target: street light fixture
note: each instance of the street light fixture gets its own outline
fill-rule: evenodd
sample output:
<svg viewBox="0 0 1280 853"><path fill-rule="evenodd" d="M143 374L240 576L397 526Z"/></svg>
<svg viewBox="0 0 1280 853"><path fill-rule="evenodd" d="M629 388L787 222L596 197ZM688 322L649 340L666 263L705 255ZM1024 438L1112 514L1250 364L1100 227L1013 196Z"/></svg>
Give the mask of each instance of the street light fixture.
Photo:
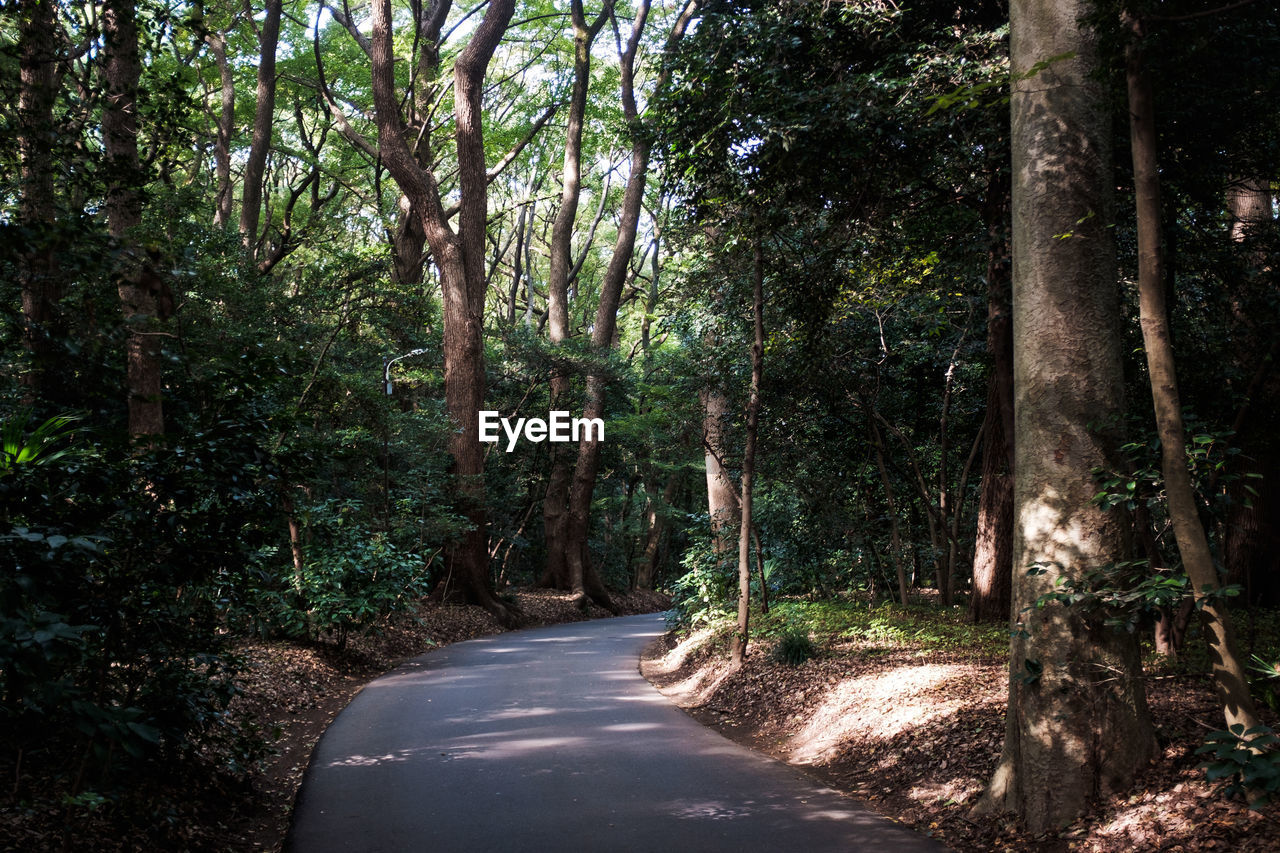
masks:
<svg viewBox="0 0 1280 853"><path fill-rule="evenodd" d="M393 364L403 359L424 354L429 351L424 348L419 348L389 359L384 361L384 384L386 396L391 396L393 392L393 385L390 373L390 369Z"/></svg>

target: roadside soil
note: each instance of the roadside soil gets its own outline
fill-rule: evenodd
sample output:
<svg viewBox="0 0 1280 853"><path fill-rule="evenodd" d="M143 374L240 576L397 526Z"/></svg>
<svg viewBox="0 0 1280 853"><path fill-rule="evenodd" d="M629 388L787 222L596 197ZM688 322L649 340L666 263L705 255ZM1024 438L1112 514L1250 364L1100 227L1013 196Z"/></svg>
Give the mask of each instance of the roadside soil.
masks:
<svg viewBox="0 0 1280 853"><path fill-rule="evenodd" d="M1280 810L1273 806L1256 812L1205 781L1196 750L1208 732L1222 728L1208 678L1197 676L1148 678L1148 697L1161 748L1160 757L1138 778L1129 794L1095 802L1087 814L1060 832L1030 836L1008 817L975 817L970 811L994 768L1003 741L1008 662L998 659L974 660L971 654L930 654L854 642L830 643L817 657L795 667L771 659L772 641L754 642L746 662L738 671L729 667L726 640L705 631L677 640L672 634L653 643L644 655L641 671L660 690L697 719L733 740L802 768L828 786L863 801L881 813L963 851L1010 851L1116 853L1123 851L1239 851L1249 853L1280 850Z"/></svg>

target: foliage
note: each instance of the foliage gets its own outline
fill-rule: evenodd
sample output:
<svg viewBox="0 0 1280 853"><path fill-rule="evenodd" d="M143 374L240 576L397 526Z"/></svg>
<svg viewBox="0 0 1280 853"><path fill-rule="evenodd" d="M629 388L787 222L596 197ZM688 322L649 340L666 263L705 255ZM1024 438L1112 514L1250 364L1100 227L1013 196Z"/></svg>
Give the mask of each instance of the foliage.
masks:
<svg viewBox="0 0 1280 853"><path fill-rule="evenodd" d="M1211 756L1201 766L1210 782L1226 781L1224 791L1229 796L1240 794L1247 796L1251 808L1260 808L1273 802L1280 789L1280 738L1268 726L1257 726L1246 730L1242 724L1235 724L1228 730L1215 731L1208 736L1204 745L1197 749L1197 754Z"/></svg>
<svg viewBox="0 0 1280 853"><path fill-rule="evenodd" d="M737 562L728 555L716 552L709 528L709 520L704 518L680 561L685 573L672 584L672 604L669 619L673 625L697 626L715 621L729 613L736 606L737 588Z"/></svg>
<svg viewBox="0 0 1280 853"><path fill-rule="evenodd" d="M781 633L772 652L772 656L777 662L792 666L797 666L816 656L817 652L807 630L799 627L793 627L785 630Z"/></svg>

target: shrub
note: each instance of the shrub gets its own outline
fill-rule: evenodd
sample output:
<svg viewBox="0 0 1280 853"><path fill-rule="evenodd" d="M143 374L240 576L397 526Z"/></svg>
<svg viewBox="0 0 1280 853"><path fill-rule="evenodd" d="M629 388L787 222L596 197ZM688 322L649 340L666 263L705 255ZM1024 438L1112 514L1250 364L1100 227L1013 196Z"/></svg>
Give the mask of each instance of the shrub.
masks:
<svg viewBox="0 0 1280 853"><path fill-rule="evenodd" d="M807 631L798 627L792 627L787 629L781 634L772 654L773 660L791 666L797 666L816 656L817 650Z"/></svg>

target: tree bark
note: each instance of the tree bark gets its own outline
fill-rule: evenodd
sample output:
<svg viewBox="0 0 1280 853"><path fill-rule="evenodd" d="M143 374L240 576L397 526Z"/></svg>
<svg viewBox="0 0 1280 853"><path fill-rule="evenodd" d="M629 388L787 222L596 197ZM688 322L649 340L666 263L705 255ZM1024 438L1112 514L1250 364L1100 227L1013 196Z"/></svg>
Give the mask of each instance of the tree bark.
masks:
<svg viewBox="0 0 1280 853"><path fill-rule="evenodd" d="M1153 88L1143 60L1143 25L1140 19L1126 12L1124 16L1133 36L1126 50L1126 77L1129 105L1131 146L1135 185L1139 266L1138 280L1140 319L1161 452L1162 468L1170 519L1186 573L1190 579L1213 659L1212 670L1227 726L1242 725L1246 730L1259 724L1246 677L1237 649L1226 603L1211 594L1221 586L1197 506L1186 458L1186 434L1183 422L1166 299L1156 131Z"/></svg>
<svg viewBox="0 0 1280 853"><path fill-rule="evenodd" d="M885 460L885 450L883 437L873 420L870 425L877 465L882 485L885 491L886 505L890 522L891 544L891 555L896 574L900 602L904 607L909 603L907 574L902 559L902 547L896 499Z"/></svg>
<svg viewBox="0 0 1280 853"><path fill-rule="evenodd" d="M260 58L257 77L256 106L250 151L244 169L241 211L239 227L242 241L251 258L256 259L259 221L263 190L262 186L266 161L271 145L276 93L276 57L282 13L282 0L265 0L265 17L260 36Z"/></svg>
<svg viewBox="0 0 1280 853"><path fill-rule="evenodd" d="M624 114L633 130L630 170L624 195L613 253L601 284L600 299L592 332L592 347L602 356L615 346L618 310L634 250L647 177L651 140L637 125L640 119L634 89L635 62L649 10L649 0L640 0L630 36L620 62L622 99ZM570 493L565 553L573 596L580 601L588 595L600 605L612 610L614 605L590 562L587 546L590 506L599 464L600 444L590 435L580 443ZM594 372L587 375L583 418L603 418L608 379L602 373ZM667 48L671 49L682 36L696 7L696 0L689 0L668 37ZM659 86L665 75L665 71L659 74Z"/></svg>
<svg viewBox="0 0 1280 853"><path fill-rule="evenodd" d="M213 55L219 72L220 88L220 109L217 121L214 154L216 181L216 194L214 224L217 228L226 227L231 220L233 201L233 186L231 174L231 138L235 124L235 86L234 77L227 57L225 33L209 33L205 39Z"/></svg>
<svg viewBox="0 0 1280 853"><path fill-rule="evenodd" d="M571 0L571 21L574 33L574 79L568 112L560 205L553 223L550 245L550 264L548 276L548 337L553 346L562 345L569 335L568 296L573 236L580 196L582 139L590 75L590 50L596 36L612 11L613 0L606 0L599 15L588 25L582 0ZM544 534L547 558L541 585L561 589L572 589L567 552L568 513L571 482L571 456L555 443L549 446L550 472L543 508ZM566 369L555 367L550 378L550 408L555 411L568 399L571 381Z"/></svg>
<svg viewBox="0 0 1280 853"><path fill-rule="evenodd" d="M142 222L142 173L138 151L137 89L141 71L134 0L108 0L103 9L104 67L107 88L102 115L102 131L105 172L107 176L106 208L109 232L128 248L133 230ZM163 432L161 337L154 333L157 310L156 270L151 270L131 247L126 249L122 266L117 272L119 294L126 328L126 366L128 429L131 436L160 436Z"/></svg>
<svg viewBox="0 0 1280 853"><path fill-rule="evenodd" d="M384 164L417 211L434 260L440 272L444 306L445 403L456 430L450 442L454 476L472 529L448 550L449 576L459 583L466 598L488 609L506 624L513 624L516 614L493 594L488 575L487 527L484 500L484 453L479 438L478 414L484 399L483 313L486 288L486 257L487 177L481 117L481 96L485 71L513 13L515 0L493 0L454 66L456 141L459 189L458 230L454 233L444 210L435 173L419 164L409 147L394 85L390 0L375 0L372 5L371 61L373 89L379 148Z"/></svg>
<svg viewBox="0 0 1280 853"><path fill-rule="evenodd" d="M57 89L59 55L56 4L43 0L23 0L20 6L20 86L18 110L19 146L21 173L19 216L22 224L33 237L23 257L20 272L20 284L24 343L32 358L31 371L23 376L23 383L36 398L57 392L62 383L57 382L58 339L62 329L59 305L62 291L53 235L56 213L53 162L55 131L53 107Z"/></svg>
<svg viewBox="0 0 1280 853"><path fill-rule="evenodd" d="M1013 349L1008 236L1009 190L1006 178L999 174L989 183L987 200L989 245L987 269L988 295L987 347L992 361L983 429L982 468L974 558L970 614L975 622L995 622L1009 620L1011 603L1013 528Z"/></svg>
<svg viewBox="0 0 1280 853"><path fill-rule="evenodd" d="M1231 218L1228 238L1245 254L1246 274L1235 279L1232 303L1232 337L1236 342L1233 355L1237 369L1252 377L1236 417L1236 442L1243 452L1237 458L1242 464L1240 473L1258 474L1261 478L1242 478L1228 487L1231 499L1225 524L1223 554L1228 582L1243 585L1250 605L1273 606L1280 602L1280 455L1275 446L1275 436L1280 429L1280 372L1273 363L1278 349L1275 328L1259 323L1252 307L1274 290L1274 268L1264 247L1276 230L1269 179L1263 178L1238 179L1227 191L1227 208ZM1272 353L1259 362L1259 353Z"/></svg>
<svg viewBox="0 0 1280 853"><path fill-rule="evenodd" d="M725 419L728 413L728 403L724 394L716 388L705 388L699 394L704 414L702 428L707 491L707 505L713 539L714 549L718 554L729 551L729 532L738 527L737 502L734 496L734 484L723 462L725 451Z"/></svg>
<svg viewBox="0 0 1280 853"><path fill-rule="evenodd" d="M1123 411L1120 313L1112 232L1111 124L1105 97L1093 75L1096 64L1095 36L1081 22L1092 6L1082 0L1015 0L1011 7L1013 199L1013 276L1015 463L1014 613L1019 617L1011 641L1011 672L1005 742L999 762L977 810L1017 812L1033 834L1064 826L1076 818L1094 796L1122 790L1156 752L1135 639L1065 606L1035 607L1035 601L1061 578L1082 579L1086 572L1125 557L1124 519L1093 504L1093 469L1105 464L1115 439L1097 428ZM1033 76L1022 76L1037 62L1059 57Z"/></svg>
<svg viewBox="0 0 1280 853"><path fill-rule="evenodd" d="M753 248L753 307L754 337L751 352L752 369L741 480L740 521L738 540L738 571L739 585L736 630L731 641L731 665L740 667L746 657L749 638L751 565L750 558L750 546L752 527L753 486L763 368L764 330L763 325L763 258L760 238L757 233Z"/></svg>

